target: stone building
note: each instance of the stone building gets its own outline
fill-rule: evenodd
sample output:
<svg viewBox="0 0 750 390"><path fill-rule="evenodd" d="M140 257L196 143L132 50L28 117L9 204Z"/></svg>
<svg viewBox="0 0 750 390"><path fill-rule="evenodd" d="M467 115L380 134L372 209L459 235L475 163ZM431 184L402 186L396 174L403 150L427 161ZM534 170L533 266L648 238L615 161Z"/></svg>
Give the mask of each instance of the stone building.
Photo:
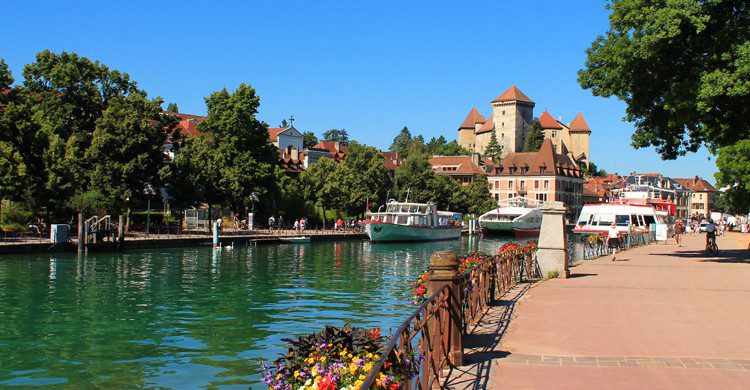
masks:
<svg viewBox="0 0 750 390"><path fill-rule="evenodd" d="M448 175L458 182L463 186L467 186L474 181L475 178L480 175L486 175L483 162L476 153L474 156L434 156L428 160L432 167L435 174Z"/></svg>
<svg viewBox="0 0 750 390"><path fill-rule="evenodd" d="M575 220L580 212L583 202L584 177L580 168L570 156L557 153L551 140L545 139L538 152L529 152L509 153L488 175L490 192L497 201L518 196L522 196L536 199L540 201L559 201L564 202L568 209L567 219L570 223Z"/></svg>
<svg viewBox="0 0 750 390"><path fill-rule="evenodd" d="M502 148L501 158L511 153L523 152L523 145L530 132L533 121L535 103L514 85L491 102L493 112L486 119L474 106L458 129L458 141L460 145L473 153L484 154L493 133ZM591 130L580 112L570 124L565 124L553 118L546 110L539 119L540 123L544 129L546 139L552 140L554 148L558 154L568 155L577 162L579 166L587 166L589 159L589 138Z"/></svg>

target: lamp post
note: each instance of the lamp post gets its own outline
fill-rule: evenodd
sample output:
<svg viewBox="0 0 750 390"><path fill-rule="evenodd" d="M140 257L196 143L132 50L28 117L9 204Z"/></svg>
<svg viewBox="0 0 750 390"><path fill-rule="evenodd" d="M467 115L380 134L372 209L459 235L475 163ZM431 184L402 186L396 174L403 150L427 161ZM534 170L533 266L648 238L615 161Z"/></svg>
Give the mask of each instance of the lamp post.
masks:
<svg viewBox="0 0 750 390"><path fill-rule="evenodd" d="M151 199L152 196L155 195L155 191L152 185L148 183L144 190L145 195L146 195L148 200L147 203L147 216L146 229L145 233L147 238L149 236L150 224Z"/></svg>
<svg viewBox="0 0 750 390"><path fill-rule="evenodd" d="M258 196L256 191L254 191L250 194L249 199L251 202L251 212L248 219L248 230L253 230L254 214L254 205L257 200L258 200Z"/></svg>

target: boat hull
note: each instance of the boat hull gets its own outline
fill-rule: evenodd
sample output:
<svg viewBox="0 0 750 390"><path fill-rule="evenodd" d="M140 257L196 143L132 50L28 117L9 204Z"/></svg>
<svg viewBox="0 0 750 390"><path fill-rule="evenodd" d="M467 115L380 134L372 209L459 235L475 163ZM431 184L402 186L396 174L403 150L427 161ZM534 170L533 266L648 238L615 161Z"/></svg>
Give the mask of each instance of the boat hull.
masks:
<svg viewBox="0 0 750 390"><path fill-rule="evenodd" d="M427 241L447 240L460 238L461 234L460 228L456 227L434 228L399 225L374 222L370 222L365 225L365 232L372 242L401 242L406 241L410 242Z"/></svg>
<svg viewBox="0 0 750 390"><path fill-rule="evenodd" d="M514 230L512 222L508 221L507 222L495 221L480 221L481 229L483 234L492 235L492 234L499 235L507 235L514 234Z"/></svg>

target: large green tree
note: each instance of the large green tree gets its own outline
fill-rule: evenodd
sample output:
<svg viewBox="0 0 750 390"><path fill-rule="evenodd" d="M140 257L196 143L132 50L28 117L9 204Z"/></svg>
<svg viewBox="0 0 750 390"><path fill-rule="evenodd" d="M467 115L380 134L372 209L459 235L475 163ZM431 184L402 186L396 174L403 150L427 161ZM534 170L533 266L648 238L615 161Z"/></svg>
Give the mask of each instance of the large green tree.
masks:
<svg viewBox="0 0 750 390"><path fill-rule="evenodd" d="M598 37L587 51L585 67L579 73L579 83L595 95L605 97L615 96L626 103L626 119L634 123L636 130L632 138L635 148L654 146L664 158L673 159L687 151L696 151L702 144L714 148L733 144L750 134L750 47L750 4L745 0L612 0L608 6L611 11L609 31Z"/></svg>
<svg viewBox="0 0 750 390"><path fill-rule="evenodd" d="M306 131L308 132L303 132L302 135L304 138L303 142L303 146L304 148L308 148L312 147L318 143L319 142L317 136L311 131Z"/></svg>
<svg viewBox="0 0 750 390"><path fill-rule="evenodd" d="M117 161L126 161L156 154L163 146L163 134L155 138L153 128L163 129L164 117L159 114L161 101L147 101L145 92L141 91L128 75L73 53L44 51L37 54L35 61L25 66L23 72L23 83L7 90L10 75L6 66L0 73L1 83L5 84L0 112L0 140L4 152L0 157L0 167L17 166L17 172L2 169L0 177L18 176L24 183L21 199L31 211L47 213L59 219L65 218L82 208L81 200L94 199L96 203L108 207L106 211L117 211L111 208L123 203L102 201L104 190L99 189L93 175L102 160L94 157L90 152L96 137L110 133L109 141L122 145L139 146L120 148L121 155L106 156ZM123 98L127 102L140 101L141 109L132 112L128 120L130 124L152 122L151 126L133 126L126 131L121 124L116 131L109 122L106 129L97 131L99 123L112 104L123 105ZM133 177L144 173L122 171L123 181L128 183L129 191L137 194L147 182L134 183ZM138 144L144 137L155 142L148 145ZM0 193L10 192L5 187Z"/></svg>
<svg viewBox="0 0 750 390"><path fill-rule="evenodd" d="M405 159L401 167L395 172L394 183L396 199L403 201L406 198L407 190L409 191L409 200L416 202L425 202L431 199L432 194L429 189L429 185L435 174L430 163L428 161L426 155L417 153L410 153Z"/></svg>
<svg viewBox="0 0 750 390"><path fill-rule="evenodd" d="M333 142L338 141L340 146L349 146L349 137L348 132L344 129L331 129L323 133L323 140Z"/></svg>
<svg viewBox="0 0 750 390"><path fill-rule="evenodd" d="M394 139L389 149L390 151L399 153L400 156L406 156L407 152L412 140L412 135L408 128L409 127L404 126L399 133Z"/></svg>
<svg viewBox="0 0 750 390"><path fill-rule="evenodd" d="M497 140L496 133L493 131L491 134L490 140L486 148L483 156L488 158L495 162L499 162L501 158L502 152L502 147Z"/></svg>
<svg viewBox="0 0 750 390"><path fill-rule="evenodd" d="M344 160L340 165L338 178L343 198L342 208L349 215L358 215L364 212L368 200L373 204L386 197L386 193L392 185L383 154L376 148L354 142L350 146Z"/></svg>
<svg viewBox="0 0 750 390"><path fill-rule="evenodd" d="M344 203L345 195L344 191L341 186L341 165L328 158L321 158L317 163L312 166L301 175L301 179L304 184L310 199L319 207L323 210L324 225L327 218L327 211L337 209Z"/></svg>
<svg viewBox="0 0 750 390"><path fill-rule="evenodd" d="M722 168L716 175L718 187L729 187L721 196L721 203L727 211L738 214L746 214L750 212L750 139L746 139L722 148L718 150L717 165Z"/></svg>

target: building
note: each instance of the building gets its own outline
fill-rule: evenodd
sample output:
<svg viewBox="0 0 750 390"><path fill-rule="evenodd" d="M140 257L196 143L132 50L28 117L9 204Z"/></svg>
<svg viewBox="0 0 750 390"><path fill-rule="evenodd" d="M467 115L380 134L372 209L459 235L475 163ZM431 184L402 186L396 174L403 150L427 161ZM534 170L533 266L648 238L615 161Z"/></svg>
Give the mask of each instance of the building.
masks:
<svg viewBox="0 0 750 390"><path fill-rule="evenodd" d="M468 186L478 175L486 175L485 170L480 166L481 162L478 155L476 154L473 156L434 156L428 160L436 174L448 175L459 182L463 186Z"/></svg>
<svg viewBox="0 0 750 390"><path fill-rule="evenodd" d="M612 190L615 189L620 188L621 184L619 181L612 181L618 176L614 175L608 175L608 177L587 177L584 186L584 204L589 203L605 203L614 200L615 196Z"/></svg>
<svg viewBox="0 0 750 390"><path fill-rule="evenodd" d="M589 158L589 138L591 131L581 112L579 112L570 124L566 125L559 120L555 120L549 112L545 110L539 118L539 122L544 130L546 140L550 139L553 143L558 154L570 154L577 163L582 166L588 166Z"/></svg>
<svg viewBox="0 0 750 390"><path fill-rule="evenodd" d="M291 150L291 148L297 148L298 151L302 151L304 147L304 136L296 129L292 126L286 126L288 127L269 128L268 130L270 142L274 144L279 150Z"/></svg>
<svg viewBox="0 0 750 390"><path fill-rule="evenodd" d="M490 191L497 201L518 196L522 196L536 199L540 201L560 201L565 203L568 208L567 219L572 223L577 217L582 207L584 177L580 168L570 156L557 153L551 140L545 139L538 152L530 152L510 153L495 166L488 175Z"/></svg>
<svg viewBox="0 0 750 390"><path fill-rule="evenodd" d="M474 106L458 128L458 141L461 146L473 153L484 154L493 133L502 148L501 156L504 157L511 153L523 152L523 145L530 132L534 116L533 111L535 103L514 85L491 102L492 112L489 117L484 117ZM591 131L581 112L567 125L560 120L555 120L546 110L539 119L540 123L544 129L546 139L551 139L558 154L569 155L580 166L588 165L589 159L589 139Z"/></svg>
<svg viewBox="0 0 750 390"><path fill-rule="evenodd" d="M714 203L719 193L719 191L707 181L697 176L693 178L677 178L675 180L693 191L691 198L691 208L688 215L696 215L704 217L710 216L710 212L714 209Z"/></svg>
<svg viewBox="0 0 750 390"><path fill-rule="evenodd" d="M676 180L657 173L647 173L641 174L633 172L623 179L623 184L621 188L612 191L618 195L621 191L632 192L643 192L645 199L658 199L667 201L675 205L675 217L680 218L687 218L691 212L691 204L693 191Z"/></svg>

